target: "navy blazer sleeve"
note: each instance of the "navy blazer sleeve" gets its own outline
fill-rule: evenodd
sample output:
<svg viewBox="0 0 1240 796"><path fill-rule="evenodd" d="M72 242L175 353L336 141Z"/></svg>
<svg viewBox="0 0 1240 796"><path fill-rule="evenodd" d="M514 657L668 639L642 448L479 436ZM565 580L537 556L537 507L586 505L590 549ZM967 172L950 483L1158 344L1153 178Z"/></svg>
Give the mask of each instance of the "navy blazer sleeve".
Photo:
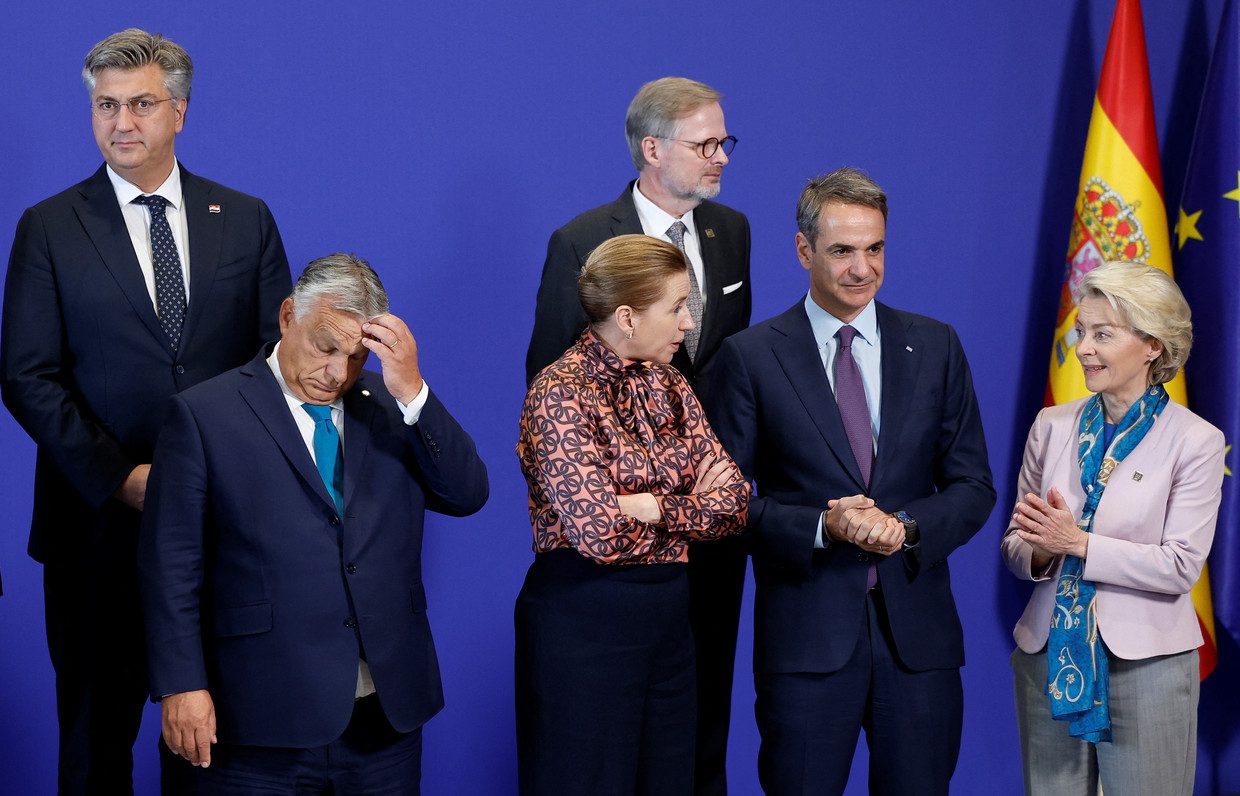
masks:
<svg viewBox="0 0 1240 796"><path fill-rule="evenodd" d="M737 463L745 477L752 482L756 478L758 438L763 420L753 387L753 380L740 348L733 338L725 340L707 372L708 387L712 400L709 406L710 422L724 447ZM827 496L822 497L821 504L805 505L782 503L765 496L761 490L750 499L748 528L757 535L764 550L804 577L809 577L818 519L826 508Z"/></svg>
<svg viewBox="0 0 1240 796"><path fill-rule="evenodd" d="M258 300L255 304L260 310L258 329L260 344L276 340L280 338L279 309L284 299L291 294L290 270L284 246L273 216L265 202L258 200L260 224L261 250L259 260L258 283Z"/></svg>
<svg viewBox="0 0 1240 796"><path fill-rule="evenodd" d="M573 242L563 229L558 229L550 238L536 301L534 325L526 357L526 382L531 383L541 370L559 358L579 336L589 321L580 305L577 289L577 279L585 259L578 253Z"/></svg>
<svg viewBox="0 0 1240 796"><path fill-rule="evenodd" d="M445 408L432 390L418 420L409 433L416 435L412 445L416 467L411 474L423 489L429 510L451 516L468 516L480 510L489 498L489 484L486 466L478 455L473 440Z"/></svg>
<svg viewBox="0 0 1240 796"><path fill-rule="evenodd" d="M65 277L53 267L45 221L37 208L28 208L18 224L8 266L4 296L0 354L0 386L5 404L28 434L87 503L95 508L105 503L138 463L130 458L117 441L86 412L74 388L61 303L57 280Z"/></svg>
<svg viewBox="0 0 1240 796"><path fill-rule="evenodd" d="M960 340L952 327L943 325L946 335L946 366L943 372L943 399L936 431L935 458L931 464L935 491L923 497L913 499L900 506L883 506L889 510L904 510L917 520L921 534L920 565L926 567L945 561L950 553L967 542L985 523L996 501L981 418L970 369Z"/></svg>

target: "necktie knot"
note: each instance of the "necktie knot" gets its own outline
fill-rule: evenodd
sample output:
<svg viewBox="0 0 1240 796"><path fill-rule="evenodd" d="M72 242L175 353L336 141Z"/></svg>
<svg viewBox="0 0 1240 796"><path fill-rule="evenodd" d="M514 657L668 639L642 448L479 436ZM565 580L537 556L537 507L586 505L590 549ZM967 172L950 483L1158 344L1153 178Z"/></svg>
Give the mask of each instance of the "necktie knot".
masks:
<svg viewBox="0 0 1240 796"><path fill-rule="evenodd" d="M668 229L666 233L669 239L680 249L684 250L684 237L687 231L687 227L683 222L678 220L673 223Z"/></svg>
<svg viewBox="0 0 1240 796"><path fill-rule="evenodd" d="M330 421L331 417L331 405L316 405L307 403L303 403L302 408L314 419L316 423L324 421Z"/></svg>
<svg viewBox="0 0 1240 796"><path fill-rule="evenodd" d="M840 342L841 348L850 348L854 339L858 332L855 328L849 325L843 325L837 332L837 336Z"/></svg>
<svg viewBox="0 0 1240 796"><path fill-rule="evenodd" d="M157 195L144 195L134 198L133 203L147 206L152 214L164 215L168 200L161 196Z"/></svg>

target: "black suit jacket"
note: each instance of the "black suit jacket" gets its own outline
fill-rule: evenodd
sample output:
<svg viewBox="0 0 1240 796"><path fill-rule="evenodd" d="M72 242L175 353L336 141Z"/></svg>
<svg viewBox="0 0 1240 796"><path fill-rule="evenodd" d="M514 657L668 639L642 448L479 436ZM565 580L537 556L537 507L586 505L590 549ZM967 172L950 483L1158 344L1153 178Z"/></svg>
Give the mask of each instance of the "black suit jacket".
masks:
<svg viewBox="0 0 1240 796"><path fill-rule="evenodd" d="M42 563L70 551L87 555L90 545L135 544L140 514L111 497L135 466L149 462L170 395L247 361L266 339L278 338L278 306L291 290L288 262L274 219L262 201L181 170L189 246L189 307L178 352L173 351L160 327L110 181L103 166L91 178L26 210L18 225L7 270L0 344L0 386L5 404L37 445L34 506L29 553Z"/></svg>
<svg viewBox="0 0 1240 796"><path fill-rule="evenodd" d="M634 182L630 182L617 200L581 214L552 234L537 296L534 326L526 361L527 384L546 366L558 359L579 336L588 323L577 294L577 278L589 254L604 241L623 234L644 234L632 195ZM703 292L707 298L696 362L691 362L682 346L671 362L697 388L696 380L727 336L748 327L752 302L750 282L750 230L745 215L713 201L703 201L694 211L695 228L700 240L705 273Z"/></svg>
<svg viewBox="0 0 1240 796"><path fill-rule="evenodd" d="M711 373L711 425L745 474L756 481L758 494L750 504L749 522L755 577L755 672L834 672L846 663L865 627L863 605L870 556L855 546L832 541L826 551L813 548L818 521L828 499L866 493L885 511L905 510L920 523L921 550L875 558L895 645L901 660L913 670L958 667L964 663L962 633L950 586L947 556L981 529L995 501L982 426L969 368L960 341L949 325L877 304L882 349L880 431L869 489L863 484L802 301L788 311L725 340Z"/></svg>
<svg viewBox="0 0 1240 796"><path fill-rule="evenodd" d="M366 372L344 397L343 460L344 517L339 517L266 360L269 347L247 364L174 397L156 452L143 522L139 557L153 696L207 688L215 701L221 742L303 748L330 743L343 733L352 713L360 650L363 646L382 708L392 725L401 732L416 729L443 706L439 669L427 619L421 565L423 518L426 510L459 516L476 512L488 499L487 473L471 439L431 392L416 425L408 427L379 375Z"/></svg>

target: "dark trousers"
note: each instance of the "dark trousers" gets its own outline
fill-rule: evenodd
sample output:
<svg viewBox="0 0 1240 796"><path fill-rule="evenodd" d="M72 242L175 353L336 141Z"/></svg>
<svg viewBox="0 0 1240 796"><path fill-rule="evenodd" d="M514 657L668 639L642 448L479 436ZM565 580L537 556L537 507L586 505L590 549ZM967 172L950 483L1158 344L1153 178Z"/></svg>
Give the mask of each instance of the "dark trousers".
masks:
<svg viewBox="0 0 1240 796"><path fill-rule="evenodd" d="M747 562L746 539L731 538L718 541L690 543L688 573L690 597L690 621L695 642L698 707L694 789L697 794L723 796L727 794L726 773L727 751L736 648Z"/></svg>
<svg viewBox="0 0 1240 796"><path fill-rule="evenodd" d="M688 586L683 564L600 566L566 549L536 555L516 604L516 694L519 782L521 794L550 796L660 794L683 796L692 791L695 709L693 648L688 620Z"/></svg>
<svg viewBox="0 0 1240 796"><path fill-rule="evenodd" d="M865 601L866 620L851 659L840 670L829 673L783 673L754 675L757 692L756 713L760 732L759 779L766 794L841 794L847 783L859 730L864 728L870 755L869 780L871 794L946 795L959 753L963 707L959 669L911 671L901 663L895 653L880 593L875 589Z"/></svg>
<svg viewBox="0 0 1240 796"><path fill-rule="evenodd" d="M46 634L55 676L59 738L58 791L61 794L132 794L133 746L148 696L144 630L137 575L135 539L104 538L105 534L87 533L82 550L72 551L44 563ZM161 791L169 795L190 793L191 765L168 751L160 740ZM117 531L106 525L109 537Z"/></svg>
<svg viewBox="0 0 1240 796"><path fill-rule="evenodd" d="M356 702L350 722L340 738L324 746L303 749L253 746L221 743L213 747L211 766L198 770L198 793L225 796L327 794L335 796L417 796L420 792L422 733L420 728L408 733L397 732L386 719L377 696L372 695Z"/></svg>

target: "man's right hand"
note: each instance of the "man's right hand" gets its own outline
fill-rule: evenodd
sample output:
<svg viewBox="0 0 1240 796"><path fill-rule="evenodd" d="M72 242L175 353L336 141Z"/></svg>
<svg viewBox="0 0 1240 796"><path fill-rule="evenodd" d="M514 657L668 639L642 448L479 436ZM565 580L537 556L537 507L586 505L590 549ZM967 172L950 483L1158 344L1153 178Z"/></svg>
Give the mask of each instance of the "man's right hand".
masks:
<svg viewBox="0 0 1240 796"><path fill-rule="evenodd" d="M140 464L134 468L114 494L116 498L125 504L139 511L143 510L148 478L151 466L150 464Z"/></svg>
<svg viewBox="0 0 1240 796"><path fill-rule="evenodd" d="M904 539L904 529L902 523L877 507L872 499L862 495L855 495L829 501L824 521L828 536L834 540L855 545L867 552L887 556L900 549Z"/></svg>
<svg viewBox="0 0 1240 796"><path fill-rule="evenodd" d="M216 720L212 697L205 689L172 694L161 699L162 729L164 741L172 752L181 756L196 766L209 767L211 758L211 745L216 742Z"/></svg>

